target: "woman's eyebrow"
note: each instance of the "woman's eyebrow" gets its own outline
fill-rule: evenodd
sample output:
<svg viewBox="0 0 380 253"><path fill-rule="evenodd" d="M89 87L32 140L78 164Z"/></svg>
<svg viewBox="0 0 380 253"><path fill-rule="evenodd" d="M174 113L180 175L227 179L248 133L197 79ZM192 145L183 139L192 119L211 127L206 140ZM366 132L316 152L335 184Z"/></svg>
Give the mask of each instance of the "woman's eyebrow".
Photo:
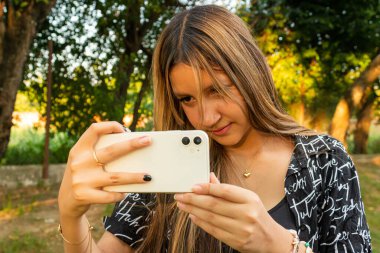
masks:
<svg viewBox="0 0 380 253"><path fill-rule="evenodd" d="M204 83L204 88L203 86L202 92L207 92L214 88L218 86L218 84L215 80L215 82ZM174 96L179 97L192 96L192 94L188 92L185 92L177 91L173 89L173 92ZM230 83L224 80L223 81L219 81L220 84L227 86L231 85Z"/></svg>
<svg viewBox="0 0 380 253"><path fill-rule="evenodd" d="M175 97L180 97L191 96L189 93L185 92L175 91L173 89L173 93Z"/></svg>

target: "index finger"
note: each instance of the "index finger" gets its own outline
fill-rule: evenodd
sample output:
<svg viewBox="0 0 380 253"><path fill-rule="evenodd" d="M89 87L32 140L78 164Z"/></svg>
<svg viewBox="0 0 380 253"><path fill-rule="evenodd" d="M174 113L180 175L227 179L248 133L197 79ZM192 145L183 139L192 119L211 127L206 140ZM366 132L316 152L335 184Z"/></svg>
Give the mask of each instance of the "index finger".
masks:
<svg viewBox="0 0 380 253"><path fill-rule="evenodd" d="M252 197L253 192L249 190L233 185L229 184L223 184L208 183L204 184L199 184L193 187L192 189L194 193L205 195L210 195L221 198L227 200L231 202L240 203L246 203L249 199L251 195Z"/></svg>
<svg viewBox="0 0 380 253"><path fill-rule="evenodd" d="M152 139L148 136L140 136L142 137L137 137L129 140L117 142L109 145L98 150L96 150L97 157L101 162L106 164L107 163L112 161L124 155L140 148L142 148L150 144Z"/></svg>
<svg viewBox="0 0 380 253"><path fill-rule="evenodd" d="M109 121L105 122L93 123L82 135L79 140L82 140L84 144L85 143L89 144L91 147L95 145L99 138L101 136L105 134L117 133L121 133L125 131L124 130L123 126L119 123L115 121Z"/></svg>

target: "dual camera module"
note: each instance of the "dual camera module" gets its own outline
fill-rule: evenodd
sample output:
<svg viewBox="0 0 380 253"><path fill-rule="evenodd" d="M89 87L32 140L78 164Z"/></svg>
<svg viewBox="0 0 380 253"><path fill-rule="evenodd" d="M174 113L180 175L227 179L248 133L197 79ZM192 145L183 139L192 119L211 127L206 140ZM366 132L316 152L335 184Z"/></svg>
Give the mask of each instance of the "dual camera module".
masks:
<svg viewBox="0 0 380 253"><path fill-rule="evenodd" d="M194 136L193 142L197 145L201 144L202 143L202 139L198 136L196 136L195 138ZM191 144L189 143L191 142L189 137L183 137L182 139L182 143L185 145Z"/></svg>

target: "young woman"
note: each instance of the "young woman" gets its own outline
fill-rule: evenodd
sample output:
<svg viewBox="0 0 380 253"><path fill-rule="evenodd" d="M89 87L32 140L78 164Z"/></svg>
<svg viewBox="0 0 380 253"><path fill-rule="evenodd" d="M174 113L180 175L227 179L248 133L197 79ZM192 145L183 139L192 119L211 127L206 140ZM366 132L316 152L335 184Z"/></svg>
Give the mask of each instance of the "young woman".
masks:
<svg viewBox="0 0 380 253"><path fill-rule="evenodd" d="M201 129L207 132L211 140L210 148L212 175L209 184L195 185L192 193L178 194L127 194L107 192L102 190L104 186L135 183L149 184L151 177L140 173L107 173L102 169L103 165L129 152L149 145L150 139L145 137L117 144L98 150L93 148L99 137L104 134L123 132L123 126L114 122L105 122L91 125L71 150L59 195L60 231L65 243L65 252L282 252L371 252L370 236L364 213L357 174L353 163L340 142L326 135L320 135L297 124L281 107L267 63L242 20L222 7L209 5L196 7L176 15L161 34L154 53L152 70L155 99L154 120L155 130L192 129ZM91 228L84 214L92 204L117 202L113 214L104 220L106 232L97 244L91 238Z"/></svg>

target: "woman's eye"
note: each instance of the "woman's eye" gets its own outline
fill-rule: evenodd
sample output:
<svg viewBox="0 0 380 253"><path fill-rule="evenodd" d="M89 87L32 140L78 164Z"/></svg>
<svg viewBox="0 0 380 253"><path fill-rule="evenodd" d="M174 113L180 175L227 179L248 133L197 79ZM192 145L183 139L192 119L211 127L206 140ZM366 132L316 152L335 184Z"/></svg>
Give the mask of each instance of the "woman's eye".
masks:
<svg viewBox="0 0 380 253"><path fill-rule="evenodd" d="M192 101L192 97L190 96L185 96L187 97L183 97L178 100L183 103L188 103Z"/></svg>
<svg viewBox="0 0 380 253"><path fill-rule="evenodd" d="M210 95L214 95L218 96L221 95L220 91L219 91L215 88L210 88L209 93Z"/></svg>
<svg viewBox="0 0 380 253"><path fill-rule="evenodd" d="M210 91L211 95L212 94L218 93L217 89L215 88L211 88Z"/></svg>

